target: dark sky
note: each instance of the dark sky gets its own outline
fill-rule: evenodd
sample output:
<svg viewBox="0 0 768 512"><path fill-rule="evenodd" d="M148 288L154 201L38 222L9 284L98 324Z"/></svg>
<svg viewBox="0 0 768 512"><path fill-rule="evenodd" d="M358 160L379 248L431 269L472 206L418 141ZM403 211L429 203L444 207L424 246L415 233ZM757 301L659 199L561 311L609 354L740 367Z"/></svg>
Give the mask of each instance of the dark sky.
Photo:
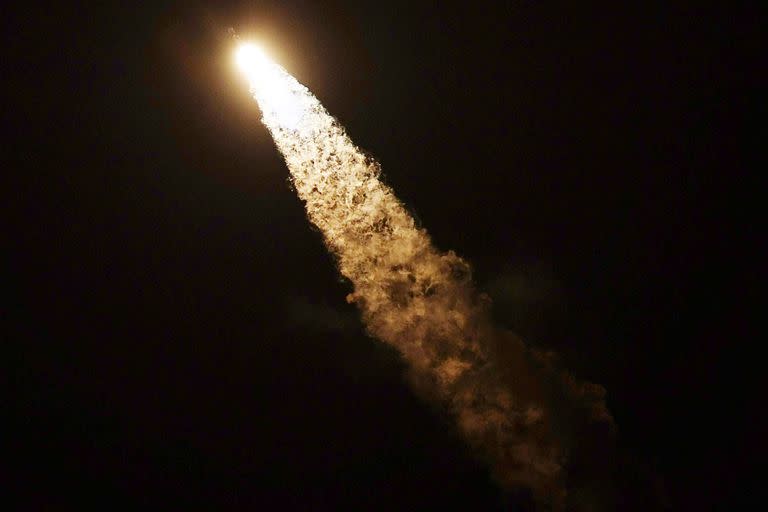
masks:
<svg viewBox="0 0 768 512"><path fill-rule="evenodd" d="M634 489L626 500L665 502L679 510L734 506L749 497L752 452L759 443L759 387L747 350L756 341L741 313L757 272L736 248L756 238L755 216L739 192L749 187L747 154L760 135L745 128L766 114L755 78L759 14L730 4L717 9L672 7L666 2L584 4L397 2L252 2L201 2L27 7L4 16L3 47L14 56L5 63L8 138L10 230L6 232L11 350L5 361L13 398L3 415L11 428L7 484L27 510L106 506L256 510L277 502L275 509L446 509L501 510L526 501L500 492L453 431L449 419L414 396L403 379L403 366L395 350L365 336L355 310L343 301L348 290L287 182L287 171L232 64L227 28L259 36L274 57L313 91L356 141L382 162L385 177L442 249L452 249L472 262L478 287L492 295L494 318L535 346L556 350L576 376L605 386Z"/></svg>

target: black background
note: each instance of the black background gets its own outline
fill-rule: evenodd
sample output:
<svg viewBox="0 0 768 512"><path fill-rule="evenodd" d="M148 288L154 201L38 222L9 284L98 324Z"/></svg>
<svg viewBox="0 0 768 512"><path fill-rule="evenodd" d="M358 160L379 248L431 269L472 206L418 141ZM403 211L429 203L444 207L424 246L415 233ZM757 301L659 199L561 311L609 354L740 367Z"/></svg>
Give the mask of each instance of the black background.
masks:
<svg viewBox="0 0 768 512"><path fill-rule="evenodd" d="M655 2L556 5L540 3L255 2L29 6L6 14L3 46L14 57L6 62L7 187L8 315L13 321L7 363L11 396L3 415L10 428L6 484L25 510L89 506L251 509L426 508L497 510L521 501L498 490L438 412L411 395L397 352L365 336L343 282L287 182L287 172L233 63L228 27L261 40L272 56L312 90L358 142L381 161L387 180L442 249L454 249L473 264L477 285L492 296L497 322L519 333L534 346L556 349L576 376L605 385L623 447L649 500L679 509L728 508L751 499L752 452L760 446L760 391L748 348L757 341L744 316L758 272L743 247L760 233L743 191L758 186L747 179L748 155L765 112L754 77L760 20L757 11L730 4L714 9Z"/></svg>

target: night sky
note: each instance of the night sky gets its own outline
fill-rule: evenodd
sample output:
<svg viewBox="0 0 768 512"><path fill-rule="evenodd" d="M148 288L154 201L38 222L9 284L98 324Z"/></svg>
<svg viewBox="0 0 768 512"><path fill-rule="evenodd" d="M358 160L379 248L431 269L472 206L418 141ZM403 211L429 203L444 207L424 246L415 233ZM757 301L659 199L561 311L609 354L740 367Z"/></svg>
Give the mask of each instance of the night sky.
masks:
<svg viewBox="0 0 768 512"><path fill-rule="evenodd" d="M243 37L254 36L343 123L354 141L382 162L385 179L443 250L452 249L472 263L476 285L492 297L494 320L536 347L555 350L575 376L604 386L618 429L622 474L613 482L628 509L731 509L748 500L756 465L749 457L760 443L760 388L747 349L757 341L744 316L757 270L737 249L760 233L740 190L750 187L747 153L761 133L745 128L767 113L751 69L761 23L758 13L732 5L691 9L662 2L547 5L537 2L286 2L203 2L26 7L4 15L3 47L14 56L4 64L7 136L6 193L6 317L13 321L5 364L12 397L2 409L9 452L3 485L25 510L65 510L83 507L252 510L429 509L506 510L530 506L527 495L501 492L440 410L416 397L404 379L404 364L394 349L366 336L354 307L344 301L349 290L287 181L288 173L233 62L229 26Z"/></svg>

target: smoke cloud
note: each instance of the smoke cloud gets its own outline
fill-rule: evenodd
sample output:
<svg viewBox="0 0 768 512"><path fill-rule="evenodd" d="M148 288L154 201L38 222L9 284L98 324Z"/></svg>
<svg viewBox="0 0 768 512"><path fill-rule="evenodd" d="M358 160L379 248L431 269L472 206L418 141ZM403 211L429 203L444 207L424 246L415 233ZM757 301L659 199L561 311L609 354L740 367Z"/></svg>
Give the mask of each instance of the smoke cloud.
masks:
<svg viewBox="0 0 768 512"><path fill-rule="evenodd" d="M595 432L611 432L614 424L605 404L605 391L599 386L581 381L558 369L555 355L532 349L516 336L493 325L489 316L490 299L474 288L469 264L451 251L439 251L387 185L380 180L380 165L352 142L343 128L308 90L275 63L264 60L248 74L252 92L263 113L263 120L285 160L296 192L305 204L309 221L319 229L328 248L337 258L339 272L354 286L346 300L357 305L370 335L397 348L410 368L408 376L419 396L442 405L455 419L456 426L476 454L488 463L497 482L506 489L530 489L538 505L556 510L574 507L568 473L578 452Z"/></svg>

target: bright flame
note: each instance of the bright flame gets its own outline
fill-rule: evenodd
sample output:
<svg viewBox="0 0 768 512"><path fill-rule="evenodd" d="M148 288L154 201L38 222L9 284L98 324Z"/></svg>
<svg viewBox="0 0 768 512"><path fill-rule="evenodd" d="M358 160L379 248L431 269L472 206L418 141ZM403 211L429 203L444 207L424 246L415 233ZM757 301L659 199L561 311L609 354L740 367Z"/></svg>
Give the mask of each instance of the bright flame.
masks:
<svg viewBox="0 0 768 512"><path fill-rule="evenodd" d="M251 43L244 43L237 48L235 56L236 62L241 71L242 71L251 78L257 76L261 69L269 62L265 54L261 48Z"/></svg>
<svg viewBox="0 0 768 512"><path fill-rule="evenodd" d="M304 100L304 95L286 86L285 70L268 58L262 49L253 43L243 43L236 49L235 58L238 67L249 81L251 92L259 103L265 118L275 122L284 129L298 130L307 112L308 106Z"/></svg>

